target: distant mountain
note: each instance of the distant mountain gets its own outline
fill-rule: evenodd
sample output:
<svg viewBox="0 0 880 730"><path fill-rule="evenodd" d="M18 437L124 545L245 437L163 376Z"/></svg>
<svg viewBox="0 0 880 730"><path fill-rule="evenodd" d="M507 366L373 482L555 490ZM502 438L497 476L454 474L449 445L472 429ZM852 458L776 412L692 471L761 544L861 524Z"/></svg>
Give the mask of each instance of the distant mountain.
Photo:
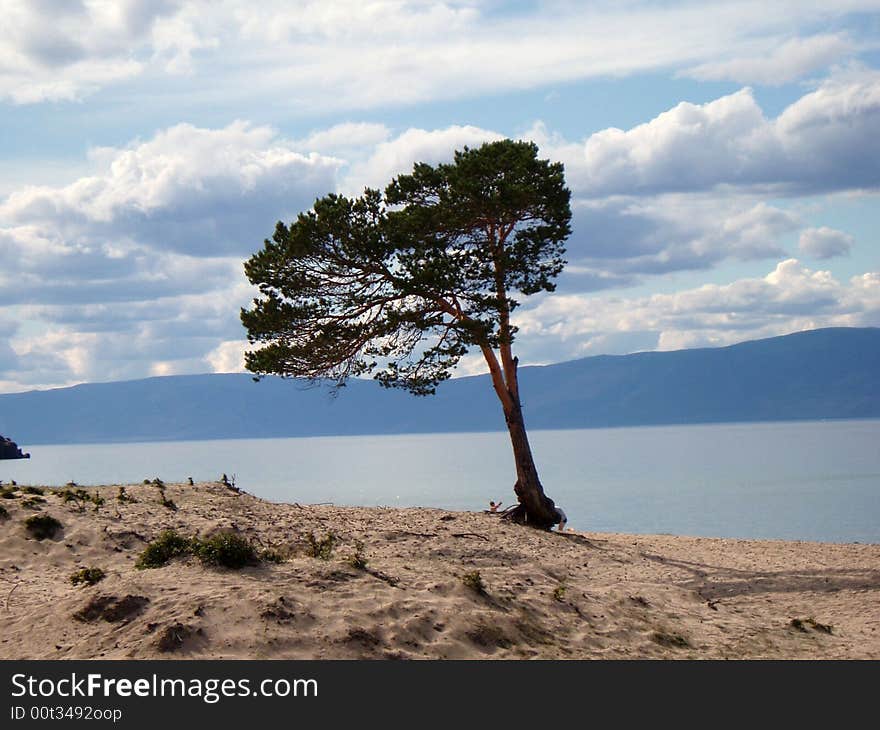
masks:
<svg viewBox="0 0 880 730"><path fill-rule="evenodd" d="M521 368L521 387L527 427L535 429L811 419L880 418L880 328L830 328L747 342L728 347L593 357L554 365ZM0 433L11 433L22 444L69 443L503 430L505 423L487 376L455 379L441 385L436 396L419 399L403 392L383 389L372 381L353 380L334 397L327 388L309 387L298 381L267 378L256 384L247 373L165 377L0 395Z"/></svg>

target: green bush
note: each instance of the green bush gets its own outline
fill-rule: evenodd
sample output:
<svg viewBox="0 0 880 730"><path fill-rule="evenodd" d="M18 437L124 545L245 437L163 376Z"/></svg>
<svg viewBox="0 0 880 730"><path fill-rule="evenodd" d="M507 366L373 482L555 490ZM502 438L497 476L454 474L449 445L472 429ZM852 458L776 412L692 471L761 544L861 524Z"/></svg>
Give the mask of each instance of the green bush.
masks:
<svg viewBox="0 0 880 730"><path fill-rule="evenodd" d="M15 499L19 497L14 487L2 487L0 490L0 498L7 499Z"/></svg>
<svg viewBox="0 0 880 730"><path fill-rule="evenodd" d="M42 488L31 486L20 487L20 491L24 494L39 495L44 495L45 490Z"/></svg>
<svg viewBox="0 0 880 730"><path fill-rule="evenodd" d="M253 544L245 538L235 533L229 532L221 532L197 542L195 546L195 553L204 564L219 566L234 569L239 569L247 565L259 563L259 557Z"/></svg>
<svg viewBox="0 0 880 730"><path fill-rule="evenodd" d="M117 495L116 499L120 504L131 503L136 503L138 500L132 496L128 495L124 486L119 486Z"/></svg>
<svg viewBox="0 0 880 730"><path fill-rule="evenodd" d="M331 558L336 541L336 537L332 532L328 532L326 536L318 540L313 533L309 533L307 538L308 542L307 554L311 557L324 560L328 560Z"/></svg>
<svg viewBox="0 0 880 730"><path fill-rule="evenodd" d="M486 588L479 570L463 574L461 579L465 586L482 595L486 593Z"/></svg>
<svg viewBox="0 0 880 730"><path fill-rule="evenodd" d="M365 548L364 543L360 541L355 541L355 551L349 559L349 564L356 569L361 570L366 570L368 563L364 550Z"/></svg>
<svg viewBox="0 0 880 730"><path fill-rule="evenodd" d="M62 524L52 516L44 514L30 516L25 522L25 526L29 534L35 539L40 540L54 537L58 530L62 529Z"/></svg>
<svg viewBox="0 0 880 730"><path fill-rule="evenodd" d="M189 555L197 556L202 564L237 569L263 561L270 562L282 562L282 556L274 551L265 550L261 552L247 539L235 533L229 532L221 532L204 539L184 537L172 530L168 530L161 533L157 539L147 545L135 564L138 569L158 568L167 564L172 558Z"/></svg>
<svg viewBox="0 0 880 730"><path fill-rule="evenodd" d="M142 569L158 568L167 564L172 558L192 554L194 550L194 541L190 538L183 537L173 530L165 530L154 541L148 544L135 563L135 568Z"/></svg>
<svg viewBox="0 0 880 730"><path fill-rule="evenodd" d="M41 509L40 505L46 503L46 500L44 498L37 496L31 496L26 498L21 501L21 506L25 508L37 510Z"/></svg>
<svg viewBox="0 0 880 730"><path fill-rule="evenodd" d="M73 573L70 577L70 582L74 585L86 584L90 586L94 585L100 581L106 576L103 570L99 568L85 568Z"/></svg>

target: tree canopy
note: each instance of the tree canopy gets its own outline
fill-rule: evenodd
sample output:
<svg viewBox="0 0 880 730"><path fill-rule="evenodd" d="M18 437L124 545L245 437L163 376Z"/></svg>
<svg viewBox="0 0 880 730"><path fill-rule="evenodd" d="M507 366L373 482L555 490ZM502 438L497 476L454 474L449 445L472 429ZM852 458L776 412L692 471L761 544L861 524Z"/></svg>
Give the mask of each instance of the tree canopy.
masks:
<svg viewBox="0 0 880 730"><path fill-rule="evenodd" d="M564 184L563 165L538 159L534 143L506 140L456 152L452 163L433 166L422 163L392 181L383 193L369 189L354 199L330 193L288 226L279 221L272 239L244 265L249 280L259 287L262 297L241 314L250 341L262 346L246 354L247 369L257 373L332 380L341 385L347 377L372 373L385 386L402 387L421 395L432 393L471 347L496 348L512 343L516 331L509 318L522 296L555 289L554 280L563 268L564 242L570 232L570 194Z"/></svg>

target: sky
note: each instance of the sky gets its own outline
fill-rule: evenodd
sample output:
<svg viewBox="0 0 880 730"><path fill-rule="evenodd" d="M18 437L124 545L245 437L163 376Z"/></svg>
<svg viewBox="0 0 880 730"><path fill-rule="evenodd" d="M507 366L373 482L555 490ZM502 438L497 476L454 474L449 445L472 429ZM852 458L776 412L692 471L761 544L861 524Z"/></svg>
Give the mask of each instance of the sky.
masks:
<svg viewBox="0 0 880 730"><path fill-rule="evenodd" d="M341 0L326 2L219 0L0 0L0 393L173 374L240 371L246 342L238 311L255 296L241 266L281 220L289 221L329 191L357 195L366 186L381 187L417 162L446 162L455 149L505 137L534 140L542 157L563 162L572 197L573 229L557 291L528 298L516 312L517 352L523 364L544 364L593 355L715 346L824 326L880 326L880 1L660 2ZM481 358L467 355L458 373L482 372Z"/></svg>

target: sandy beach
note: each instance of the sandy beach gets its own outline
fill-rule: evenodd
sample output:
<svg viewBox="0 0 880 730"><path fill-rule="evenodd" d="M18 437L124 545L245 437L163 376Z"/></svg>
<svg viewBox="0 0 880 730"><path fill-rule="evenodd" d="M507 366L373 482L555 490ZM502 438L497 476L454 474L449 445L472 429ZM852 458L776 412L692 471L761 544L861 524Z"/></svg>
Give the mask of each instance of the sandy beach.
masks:
<svg viewBox="0 0 880 730"><path fill-rule="evenodd" d="M672 536L541 532L503 522L497 515L429 509L356 508L327 505L272 504L218 482L191 485L141 485L117 485L87 489L102 499L86 501L75 486L9 491L0 500L0 659L48 658L521 659L653 658L676 659L880 659L880 545L738 540ZM235 570L206 565L194 555L175 557L161 568L134 567L147 545L167 529L187 538L232 533L252 543L267 560ZM24 520L44 513L62 523L53 535L38 539ZM72 574L95 567L105 574L99 582L72 584ZM322 557L314 556L329 534L334 538Z"/></svg>

